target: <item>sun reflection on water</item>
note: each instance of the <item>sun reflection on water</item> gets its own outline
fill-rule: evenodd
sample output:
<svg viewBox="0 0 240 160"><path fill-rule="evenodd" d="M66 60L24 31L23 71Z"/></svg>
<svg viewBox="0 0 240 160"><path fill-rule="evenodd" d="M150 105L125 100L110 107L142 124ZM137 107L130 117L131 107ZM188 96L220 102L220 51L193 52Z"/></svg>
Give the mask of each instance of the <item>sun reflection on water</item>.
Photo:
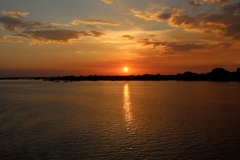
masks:
<svg viewBox="0 0 240 160"><path fill-rule="evenodd" d="M130 96L130 92L129 87L127 82L124 86L123 95L123 109L126 125L127 129L129 132L133 132L133 123L134 119L132 113L132 108Z"/></svg>

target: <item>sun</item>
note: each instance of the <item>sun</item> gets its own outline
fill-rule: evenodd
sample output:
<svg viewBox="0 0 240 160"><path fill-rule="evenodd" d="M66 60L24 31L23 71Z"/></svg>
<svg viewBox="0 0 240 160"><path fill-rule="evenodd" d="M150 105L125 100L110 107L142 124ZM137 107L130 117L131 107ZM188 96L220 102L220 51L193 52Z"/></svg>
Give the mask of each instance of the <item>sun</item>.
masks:
<svg viewBox="0 0 240 160"><path fill-rule="evenodd" d="M124 72L128 72L129 68L128 70L128 67L124 67L123 70Z"/></svg>

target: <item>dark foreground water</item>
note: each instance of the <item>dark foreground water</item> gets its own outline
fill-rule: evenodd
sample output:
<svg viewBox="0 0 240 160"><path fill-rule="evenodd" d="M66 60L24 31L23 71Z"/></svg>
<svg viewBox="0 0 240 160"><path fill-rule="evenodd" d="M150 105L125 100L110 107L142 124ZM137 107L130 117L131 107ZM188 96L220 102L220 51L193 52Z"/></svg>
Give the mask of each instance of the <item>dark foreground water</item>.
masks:
<svg viewBox="0 0 240 160"><path fill-rule="evenodd" d="M129 159L240 159L240 83L234 82L182 82L172 81L116 82L76 82L60 83L37 81L0 81L0 159L25 159Z"/></svg>

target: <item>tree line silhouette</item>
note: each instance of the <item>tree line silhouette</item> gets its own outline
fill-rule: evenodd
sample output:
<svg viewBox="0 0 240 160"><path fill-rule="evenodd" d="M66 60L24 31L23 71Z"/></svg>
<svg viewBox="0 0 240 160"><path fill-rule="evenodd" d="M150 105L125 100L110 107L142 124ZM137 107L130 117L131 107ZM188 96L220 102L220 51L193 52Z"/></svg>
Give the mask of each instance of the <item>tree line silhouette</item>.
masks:
<svg viewBox="0 0 240 160"><path fill-rule="evenodd" d="M143 81L152 80L156 81L165 80L169 80L190 81L240 81L240 68L236 68L238 69L234 72L231 72L226 70L222 68L216 68L211 71L211 72L204 74L205 73L200 74L191 72L189 71L181 74L181 73L174 75L164 75L158 74L154 75L152 74L136 75L110 76L97 75L81 76L76 76L70 75L72 76L47 77L43 77L23 78L25 77L19 78L0 78L3 79L33 79L37 80L41 79L45 81L52 81L56 82L63 81L67 82L70 81L105 81L103 80L110 81L132 81L130 80L137 81Z"/></svg>
<svg viewBox="0 0 240 160"><path fill-rule="evenodd" d="M210 72L206 74L200 74L194 73L189 71L182 74L170 75L165 75L157 74L155 75L151 74L137 75L111 76L94 75L84 76L70 76L56 77L46 78L43 80L54 81L82 81L86 80L91 81L106 80L115 81L119 81L144 80L172 80L191 81L240 81L240 68L237 69L236 72L230 72L222 68L215 68Z"/></svg>

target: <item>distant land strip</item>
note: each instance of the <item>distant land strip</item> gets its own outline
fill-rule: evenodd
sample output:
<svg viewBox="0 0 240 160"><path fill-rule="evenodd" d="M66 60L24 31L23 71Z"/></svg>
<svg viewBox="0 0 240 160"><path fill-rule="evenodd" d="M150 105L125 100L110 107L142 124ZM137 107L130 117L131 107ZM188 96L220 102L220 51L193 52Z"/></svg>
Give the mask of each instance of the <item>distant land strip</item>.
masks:
<svg viewBox="0 0 240 160"><path fill-rule="evenodd" d="M74 75L68 76L48 77L16 77L0 78L0 80L13 80L26 79L37 80L50 81L57 82L64 81L66 82L71 81L69 82L76 81L146 81L150 80L153 81L168 80L189 81L240 81L240 68L237 68L236 72L231 72L226 70L222 68L216 68L211 71L211 72L204 74L200 74L194 73L189 71L182 74L170 75L164 75L158 74L154 75L152 74L136 75L110 76L97 75L81 76L72 76Z"/></svg>

